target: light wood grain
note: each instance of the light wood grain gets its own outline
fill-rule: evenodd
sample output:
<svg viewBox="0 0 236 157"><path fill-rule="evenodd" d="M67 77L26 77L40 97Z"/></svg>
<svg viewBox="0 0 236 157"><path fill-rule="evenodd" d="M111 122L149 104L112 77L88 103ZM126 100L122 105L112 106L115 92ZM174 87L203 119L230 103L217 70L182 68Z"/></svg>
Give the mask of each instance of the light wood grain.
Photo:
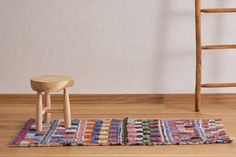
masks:
<svg viewBox="0 0 236 157"><path fill-rule="evenodd" d="M43 110L42 97L42 93L40 92L38 92L38 101L36 107L36 128L38 131L42 131L42 126L43 118L42 120L43 113L42 108Z"/></svg>
<svg viewBox="0 0 236 157"><path fill-rule="evenodd" d="M65 125L67 128L71 127L71 114L70 103L68 90L66 87L64 90L64 104L63 102L64 110L64 115Z"/></svg>
<svg viewBox="0 0 236 157"><path fill-rule="evenodd" d="M45 92L45 104L44 104L46 108L43 110L46 111L47 109L51 109L51 100L50 93L49 92ZM47 112L48 113L45 113L44 117L44 121L48 123L50 122L51 118L51 113Z"/></svg>
<svg viewBox="0 0 236 157"><path fill-rule="evenodd" d="M232 87L236 87L236 83L212 83L208 84L202 84L201 87L206 88L219 88Z"/></svg>
<svg viewBox="0 0 236 157"><path fill-rule="evenodd" d="M70 102L72 103L87 104L101 104L105 103L114 104L153 104L162 103L163 99L163 94L70 94ZM30 104L34 103L38 100L37 99L36 95L32 94L0 94L0 104L15 104L16 102L19 104ZM63 100L63 95L61 94L51 94L52 104L58 104L58 103L62 104Z"/></svg>
<svg viewBox="0 0 236 157"><path fill-rule="evenodd" d="M47 109L46 108L45 113L64 113L64 109L58 108L54 108L52 109Z"/></svg>
<svg viewBox="0 0 236 157"><path fill-rule="evenodd" d="M64 90L64 96L63 94L64 100L63 106L64 116L66 128L71 126L71 115L69 98L68 87L72 86L74 83L74 79L73 81L72 77L67 76L53 75L43 75L45 76L41 76L33 77L31 80L31 85L32 89L39 93L38 96L38 104L36 110L37 117L36 120L37 121L36 125L37 131L41 131L42 129L42 116L44 116L44 121L48 123L50 122L51 117L51 113L60 112L62 110L51 109L51 103L50 92L55 92L60 90ZM42 95L43 91L45 94L45 100L44 109L42 109Z"/></svg>
<svg viewBox="0 0 236 157"><path fill-rule="evenodd" d="M201 90L202 72L202 58L201 37L201 0L195 0L195 20L196 38L196 74L195 91L195 111L198 112L200 111L201 97Z"/></svg>
<svg viewBox="0 0 236 157"><path fill-rule="evenodd" d="M45 75L41 76L33 77L30 82L31 82L31 86L33 90L43 92L55 92L71 86L75 83L74 82L73 78L69 76L53 75Z"/></svg>
<svg viewBox="0 0 236 157"><path fill-rule="evenodd" d="M206 9L201 9L201 12L208 13L229 13L236 12L236 8L204 8Z"/></svg>
<svg viewBox="0 0 236 157"><path fill-rule="evenodd" d="M71 105L73 118L79 118L83 119L90 118L123 118L127 116L131 116L135 118L160 118L164 119L203 118L219 118L223 119L226 128L230 136L234 140L236 140L236 94L202 94L202 98L201 113L194 112L193 107L195 98L193 94L164 94L138 95L132 95L130 100L128 100L128 96L122 95L126 100L127 104L120 98L120 95L100 95L79 95L74 94ZM26 120L35 117L35 101L32 95L18 95L0 95L0 156L9 157L42 157L47 156L56 157L60 156L95 157L99 156L108 157L137 157L146 157L150 156L165 157L211 157L234 157L236 153L236 143L221 145L209 145L177 146L136 146L132 147L128 146L102 147L97 146L93 147L55 147L33 148L12 148L8 147L9 142L14 138ZM62 114L53 114L51 119L62 118ZM134 101L134 97L143 101L139 103ZM55 104L55 108L61 106L61 104ZM61 95L53 98L61 99ZM24 104L24 98L27 103ZM83 97L82 101L79 100ZM62 103L59 99L58 102ZM88 98L91 96L91 100ZM30 100L27 98L33 98Z"/></svg>
<svg viewBox="0 0 236 157"><path fill-rule="evenodd" d="M210 8L202 9L201 6L201 0L195 0L195 22L196 42L196 73L195 92L195 111L198 112L200 111L201 99L201 88L219 88L232 87L236 87L236 83L218 83L206 84L202 84L202 50L206 50L223 49L236 49L236 45L235 44L221 45L202 45L202 41L201 26L201 18L202 12L207 13L223 13L236 12L236 8Z"/></svg>
<svg viewBox="0 0 236 157"><path fill-rule="evenodd" d="M233 44L229 44L227 45L206 45L202 46L202 49L207 50L213 50L216 49L214 50L221 49L236 49L236 43L235 45Z"/></svg>

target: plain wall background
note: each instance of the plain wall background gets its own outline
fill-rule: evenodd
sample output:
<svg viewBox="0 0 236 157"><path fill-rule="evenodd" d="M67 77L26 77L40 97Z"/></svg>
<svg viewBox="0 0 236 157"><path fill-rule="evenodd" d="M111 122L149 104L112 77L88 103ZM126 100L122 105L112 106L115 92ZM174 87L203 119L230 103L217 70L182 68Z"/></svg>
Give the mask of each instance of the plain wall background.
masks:
<svg viewBox="0 0 236 157"><path fill-rule="evenodd" d="M74 93L193 93L195 81L195 39L194 16L194 0L0 0L0 93L32 93L29 82L31 76L46 74L64 74L74 76L77 84L70 90ZM236 82L236 55L235 50L226 50L224 51L213 51L203 54L204 64L203 78L204 82ZM212 44L236 43L236 14L209 14L203 16L203 43ZM236 7L236 0L203 0L203 7ZM216 89L208 92L234 92L236 89L225 90L221 89Z"/></svg>

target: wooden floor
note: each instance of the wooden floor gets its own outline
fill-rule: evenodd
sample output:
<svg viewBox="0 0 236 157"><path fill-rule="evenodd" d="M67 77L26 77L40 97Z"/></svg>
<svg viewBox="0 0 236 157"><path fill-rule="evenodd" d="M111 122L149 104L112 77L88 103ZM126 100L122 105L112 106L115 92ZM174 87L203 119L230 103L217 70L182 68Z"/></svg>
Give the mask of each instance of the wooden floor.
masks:
<svg viewBox="0 0 236 157"><path fill-rule="evenodd" d="M233 140L236 140L236 95L230 94L226 94L222 95L204 95L201 113L195 113L193 110L193 95L120 95L116 96L112 95L72 95L71 97L73 118L102 118L106 117L115 118L122 118L126 116L141 118L164 118L168 119L185 118L222 118L225 124L226 129ZM220 145L192 145L178 146L174 145L170 146L105 146L101 147L95 146L85 147L68 147L20 148L13 148L9 147L9 143L16 135L21 128L24 122L35 114L35 97L31 95L0 95L0 156L9 156L13 157L18 156L24 157L51 156L59 157L68 156L90 157L93 156L104 157L108 156L115 157L121 156L130 157L151 157L155 156L162 157L209 157L213 156L232 157L236 157L236 143ZM59 103L61 99L58 96L54 96L53 101L55 103ZM54 118L57 118L63 115L55 115Z"/></svg>

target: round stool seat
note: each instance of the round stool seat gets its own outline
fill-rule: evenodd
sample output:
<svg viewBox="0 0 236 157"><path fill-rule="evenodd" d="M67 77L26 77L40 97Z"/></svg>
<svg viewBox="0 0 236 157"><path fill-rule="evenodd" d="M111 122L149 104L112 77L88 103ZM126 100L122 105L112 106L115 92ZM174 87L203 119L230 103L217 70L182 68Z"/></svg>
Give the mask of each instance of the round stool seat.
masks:
<svg viewBox="0 0 236 157"><path fill-rule="evenodd" d="M34 91L41 92L55 92L64 89L73 85L74 83L74 82L73 78L69 76L53 75L43 75L45 76L41 76L33 77L31 80L31 87Z"/></svg>

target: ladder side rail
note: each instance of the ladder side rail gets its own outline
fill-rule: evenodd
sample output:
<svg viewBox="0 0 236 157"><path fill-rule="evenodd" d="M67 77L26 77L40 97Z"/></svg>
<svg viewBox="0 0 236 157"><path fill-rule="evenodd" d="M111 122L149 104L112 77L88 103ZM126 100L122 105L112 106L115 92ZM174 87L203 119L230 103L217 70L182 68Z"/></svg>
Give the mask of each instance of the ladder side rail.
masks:
<svg viewBox="0 0 236 157"><path fill-rule="evenodd" d="M196 38L196 74L195 91L195 111L198 112L200 111L201 95L201 90L202 72L202 57L201 34L201 0L195 0L195 20Z"/></svg>

